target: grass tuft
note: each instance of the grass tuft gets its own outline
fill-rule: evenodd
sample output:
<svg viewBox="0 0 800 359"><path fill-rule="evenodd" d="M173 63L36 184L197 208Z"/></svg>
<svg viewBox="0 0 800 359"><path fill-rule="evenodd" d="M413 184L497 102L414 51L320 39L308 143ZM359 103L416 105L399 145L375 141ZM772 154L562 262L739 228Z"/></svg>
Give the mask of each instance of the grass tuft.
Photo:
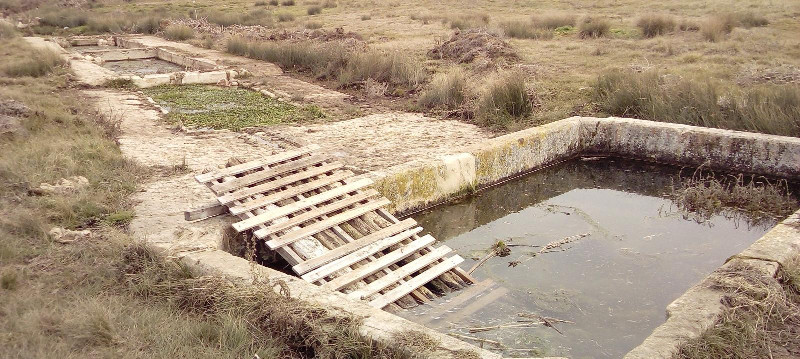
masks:
<svg viewBox="0 0 800 359"><path fill-rule="evenodd" d="M460 107L464 102L467 96L467 80L464 71L459 68L455 68L446 73L440 73L435 76L427 88L420 97L419 102L420 106L430 109L436 108L453 109Z"/></svg>
<svg viewBox="0 0 800 359"><path fill-rule="evenodd" d="M310 15L317 15L322 13L322 8L321 6L315 5L316 6L311 6L307 8L307 14Z"/></svg>
<svg viewBox="0 0 800 359"><path fill-rule="evenodd" d="M552 30L545 28L539 28L528 22L524 21L510 21L499 24L506 35L513 38L530 39L550 39L554 37L554 33Z"/></svg>
<svg viewBox="0 0 800 359"><path fill-rule="evenodd" d="M607 19L594 17L584 17L581 21L578 27L578 31L579 37L584 38L598 38L603 37L608 35L610 28L610 23Z"/></svg>
<svg viewBox="0 0 800 359"><path fill-rule="evenodd" d="M279 22L289 22L294 21L295 18L294 15L293 15L289 13L280 13L276 15Z"/></svg>
<svg viewBox="0 0 800 359"><path fill-rule="evenodd" d="M6 39L15 37L19 35L16 28L13 24L9 22L4 20L0 20L0 39Z"/></svg>
<svg viewBox="0 0 800 359"><path fill-rule="evenodd" d="M534 15L531 19L534 27L542 29L554 30L561 27L575 27L577 17L575 15L565 14L560 14L554 13L552 14Z"/></svg>
<svg viewBox="0 0 800 359"><path fill-rule="evenodd" d="M727 34L731 33L737 23L737 20L735 15L731 13L723 13L725 14L720 14L707 18L702 24L700 28L700 32L704 39L711 42L717 42L723 40Z"/></svg>
<svg viewBox="0 0 800 359"><path fill-rule="evenodd" d="M532 112L533 106L531 99L522 74L512 71L497 76L488 82L487 86L481 94L477 104L476 117L477 122L482 125L492 127L497 127L508 126L514 123L526 120Z"/></svg>
<svg viewBox="0 0 800 359"><path fill-rule="evenodd" d="M53 71L56 67L64 65L65 61L56 53L50 50L35 50L32 57L21 58L0 66L0 70L7 75L13 77L40 77L48 74Z"/></svg>
<svg viewBox="0 0 800 359"><path fill-rule="evenodd" d="M648 14L640 17L637 21L637 25L641 30L644 36L650 38L661 35L664 35L671 32L675 29L676 23L673 17L671 16L659 14Z"/></svg>
<svg viewBox="0 0 800 359"><path fill-rule="evenodd" d="M193 29L190 26L173 24L166 27L164 31L165 37L170 40L180 41L189 39L194 38L195 34Z"/></svg>
<svg viewBox="0 0 800 359"><path fill-rule="evenodd" d="M761 27L769 25L769 21L765 16L757 15L752 12L747 12L745 13L738 14L738 20L742 27L748 28L757 27Z"/></svg>

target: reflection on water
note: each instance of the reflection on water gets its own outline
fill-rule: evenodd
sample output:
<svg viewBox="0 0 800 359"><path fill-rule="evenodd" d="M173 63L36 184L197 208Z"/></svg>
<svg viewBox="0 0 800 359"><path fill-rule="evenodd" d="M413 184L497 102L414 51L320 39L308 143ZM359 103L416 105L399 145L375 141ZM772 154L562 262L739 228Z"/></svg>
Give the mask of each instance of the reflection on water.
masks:
<svg viewBox="0 0 800 359"><path fill-rule="evenodd" d="M463 267L469 268L499 239L512 246L510 256L491 258L472 274L479 280L491 279L497 286L442 313L438 308L449 302L456 303L459 292L403 313L408 318L442 330L501 342L506 348L538 350L506 350L507 355L564 355L573 358L619 358L640 343L653 329L664 321L666 306L732 255L741 251L766 232L770 225L753 228L733 220L717 216L702 224L683 219L666 196L670 190L671 178L678 170L672 167L609 159L591 161L571 161L481 192L460 202L436 208L413 216L426 230L467 259ZM556 325L563 335L550 328L506 328L470 334L466 328L506 324L519 320L518 313L531 313L575 322ZM543 245L582 233L590 235L554 251L532 257Z"/></svg>

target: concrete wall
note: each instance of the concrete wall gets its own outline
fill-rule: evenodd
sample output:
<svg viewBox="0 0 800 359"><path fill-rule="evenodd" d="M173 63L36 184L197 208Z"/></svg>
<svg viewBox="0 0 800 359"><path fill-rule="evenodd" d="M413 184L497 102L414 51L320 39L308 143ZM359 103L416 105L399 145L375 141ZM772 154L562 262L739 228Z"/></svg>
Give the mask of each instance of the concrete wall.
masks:
<svg viewBox="0 0 800 359"><path fill-rule="evenodd" d="M729 172L741 172L800 180L800 138L776 136L622 118L599 118L573 117L546 125L498 137L460 153L432 161L406 165L395 168L386 175L374 175L377 189L393 202L391 210L400 214L441 202L470 190L500 182L506 179L579 155L611 155L693 167L702 166ZM626 355L626 359L672 358L685 341L699 336L716 322L724 308L720 302L723 293L709 288L713 273L666 307L667 319L642 344ZM760 269L765 276L774 277L781 265L794 255L800 255L800 210L771 230L746 250L730 259L723 267L744 263Z"/></svg>
<svg viewBox="0 0 800 359"><path fill-rule="evenodd" d="M131 49L114 49L104 50L88 51L83 54L93 57L102 61L116 61L155 58L157 54L156 49L146 48L135 48Z"/></svg>

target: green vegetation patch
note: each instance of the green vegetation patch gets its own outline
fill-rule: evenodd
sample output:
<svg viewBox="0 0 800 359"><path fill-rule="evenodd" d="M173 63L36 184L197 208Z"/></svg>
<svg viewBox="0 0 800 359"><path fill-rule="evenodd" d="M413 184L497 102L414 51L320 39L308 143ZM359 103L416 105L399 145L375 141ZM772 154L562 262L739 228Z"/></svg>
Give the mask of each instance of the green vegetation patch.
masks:
<svg viewBox="0 0 800 359"><path fill-rule="evenodd" d="M206 127L216 129L240 130L244 128L323 118L325 114L316 106L306 106L302 108L267 97L257 92L244 89L197 85L188 86L160 86L144 90L144 92L170 111L167 116L168 120L183 124L188 127Z"/></svg>

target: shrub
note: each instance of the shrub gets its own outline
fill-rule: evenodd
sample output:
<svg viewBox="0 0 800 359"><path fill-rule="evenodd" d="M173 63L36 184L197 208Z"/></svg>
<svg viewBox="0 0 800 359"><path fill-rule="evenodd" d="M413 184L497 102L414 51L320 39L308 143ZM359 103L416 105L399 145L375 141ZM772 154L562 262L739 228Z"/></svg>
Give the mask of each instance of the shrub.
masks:
<svg viewBox="0 0 800 359"><path fill-rule="evenodd" d="M800 89L795 86L774 85L746 90L742 94L724 90L721 85L707 78L688 79L684 78L676 79L660 75L656 72L634 73L617 71L603 73L598 79L595 98L602 109L612 115L629 116L649 120L773 134L800 137Z"/></svg>
<svg viewBox="0 0 800 359"><path fill-rule="evenodd" d="M673 31L675 28L675 21L673 17L667 15L652 14L648 15L644 15L637 20L637 25L641 30L644 36L650 38L657 36L666 34Z"/></svg>
<svg viewBox="0 0 800 359"><path fill-rule="evenodd" d="M428 87L422 94L419 100L419 104L425 108L440 108L453 109L462 105L467 95L467 81L464 72L459 68L455 68L447 73L440 73L435 76Z"/></svg>
<svg viewBox="0 0 800 359"><path fill-rule="evenodd" d="M322 7L318 6L312 6L307 9L307 14L310 15L316 15L321 13L322 11Z"/></svg>
<svg viewBox="0 0 800 359"><path fill-rule="evenodd" d="M279 22L287 22L294 21L294 15L287 13L281 13L277 15L277 17Z"/></svg>
<svg viewBox="0 0 800 359"><path fill-rule="evenodd" d="M148 16L140 19L136 21L134 28L135 33L136 32L150 34L156 33L160 30L162 18L157 16Z"/></svg>
<svg viewBox="0 0 800 359"><path fill-rule="evenodd" d="M736 25L736 19L734 15L730 14L719 14L711 17L705 20L700 29L702 35L707 41L716 42L722 40L724 36L730 33Z"/></svg>
<svg viewBox="0 0 800 359"><path fill-rule="evenodd" d="M552 39L555 33L551 30L543 28L536 28L531 23L523 21L511 21L502 23L500 26L504 31L506 35L513 38L532 39Z"/></svg>
<svg viewBox="0 0 800 359"><path fill-rule="evenodd" d="M178 41L190 39L194 37L194 31L190 26L173 24L168 26L167 26L164 32L165 37L170 40L176 40Z"/></svg>
<svg viewBox="0 0 800 359"><path fill-rule="evenodd" d="M743 27L747 28L756 27L760 27L765 26L769 24L769 20L762 16L755 14L751 12L747 12L738 15L739 22Z"/></svg>
<svg viewBox="0 0 800 359"><path fill-rule="evenodd" d="M463 14L447 19L443 19L443 22L446 21L450 23L450 28L462 30L474 28L485 27L489 22L489 16L486 14Z"/></svg>
<svg viewBox="0 0 800 359"><path fill-rule="evenodd" d="M323 4L322 6L325 8L334 8L338 6L338 4L336 1L332 0L326 0Z"/></svg>
<svg viewBox="0 0 800 359"><path fill-rule="evenodd" d="M257 25L268 26L272 25L272 19L270 14L262 9L257 10L245 14L234 12L226 12L216 11L207 14L208 21L223 26L230 26L235 24L246 25Z"/></svg>
<svg viewBox="0 0 800 359"><path fill-rule="evenodd" d="M8 22L4 20L0 20L0 39L3 39L15 37L18 35L16 28L13 24Z"/></svg>
<svg viewBox="0 0 800 359"><path fill-rule="evenodd" d="M544 29L554 30L558 28L567 26L574 27L576 22L576 16L567 14L547 14L543 15L535 15L531 18L534 27Z"/></svg>
<svg viewBox="0 0 800 359"><path fill-rule="evenodd" d="M528 93L524 79L524 74L517 72L510 72L500 75L490 81L478 100L478 107L476 113L476 118L480 124L493 127L498 126L506 126L512 123L526 119L532 112L533 106Z"/></svg>
<svg viewBox="0 0 800 359"><path fill-rule="evenodd" d="M248 41L239 36L235 36L227 39L226 46L226 51L232 54L242 56L248 56L249 46Z"/></svg>
<svg viewBox="0 0 800 359"><path fill-rule="evenodd" d="M38 15L40 18L40 25L47 25L59 28L68 27L76 27L86 25L88 21L88 17L86 12L75 8L47 8L40 11Z"/></svg>
<svg viewBox="0 0 800 359"><path fill-rule="evenodd" d="M38 77L43 76L51 72L56 67L64 64L64 60L55 52L48 50L36 50L32 56L5 64L2 67L3 72L9 76L16 77L25 77L23 76Z"/></svg>
<svg viewBox="0 0 800 359"><path fill-rule="evenodd" d="M322 23L318 22L316 22L310 21L312 22L308 22L304 25L306 29L319 29L323 27Z"/></svg>
<svg viewBox="0 0 800 359"><path fill-rule="evenodd" d="M282 7L283 6L293 6L295 5L295 1L293 0L285 0L281 2Z"/></svg>
<svg viewBox="0 0 800 359"><path fill-rule="evenodd" d="M88 30L95 33L120 33L126 28L131 27L126 23L126 19L123 17L96 17L88 20L87 25Z"/></svg>
<svg viewBox="0 0 800 359"><path fill-rule="evenodd" d="M370 20L371 19L371 15L365 14L366 15L362 15L361 18L362 21Z"/></svg>
<svg viewBox="0 0 800 359"><path fill-rule="evenodd" d="M256 1L254 4L254 6L264 6L268 5L268 2L266 1ZM277 5L277 0L276 3Z"/></svg>
<svg viewBox="0 0 800 359"><path fill-rule="evenodd" d="M700 30L700 26L697 22L684 19L682 19L678 26L679 30L684 31L698 31Z"/></svg>
<svg viewBox="0 0 800 359"><path fill-rule="evenodd" d="M387 53L373 50L365 53L360 53L352 54L348 60L346 65L342 70L339 76L339 81L343 86L351 85L371 79L375 81L389 84L397 86L417 87L424 79L425 75L423 71L423 67L409 56L395 51Z"/></svg>
<svg viewBox="0 0 800 359"><path fill-rule="evenodd" d="M270 0L269 3L269 5L273 6L277 6L279 5L279 1L277 0Z"/></svg>
<svg viewBox="0 0 800 359"><path fill-rule="evenodd" d="M610 24L607 19L599 18L585 17L581 22L578 27L578 33L581 38L596 38L603 37L607 35L610 29Z"/></svg>

